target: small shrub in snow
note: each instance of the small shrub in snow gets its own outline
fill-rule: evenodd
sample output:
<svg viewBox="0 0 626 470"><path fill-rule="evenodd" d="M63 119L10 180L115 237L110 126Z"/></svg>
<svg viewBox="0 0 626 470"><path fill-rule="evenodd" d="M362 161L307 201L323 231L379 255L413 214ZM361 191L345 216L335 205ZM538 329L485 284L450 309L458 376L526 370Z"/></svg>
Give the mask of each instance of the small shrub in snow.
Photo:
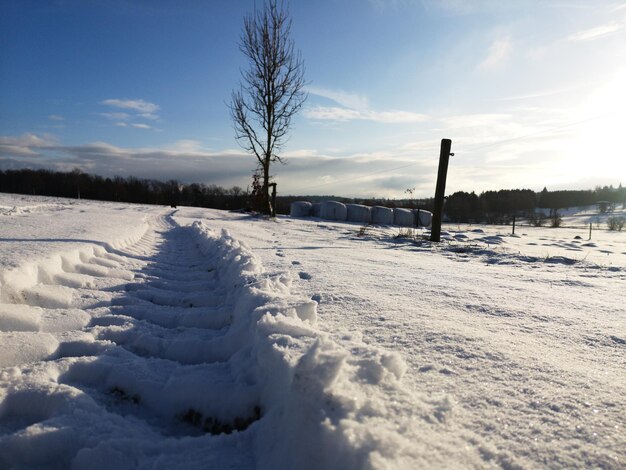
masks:
<svg viewBox="0 0 626 470"><path fill-rule="evenodd" d="M537 212L531 212L528 217L529 224L532 226L537 227L542 227L545 223L545 216L543 212L535 213Z"/></svg>
<svg viewBox="0 0 626 470"><path fill-rule="evenodd" d="M406 228L401 228L398 234L394 237L397 239L414 239L415 237L415 232L413 228L408 227Z"/></svg>
<svg viewBox="0 0 626 470"><path fill-rule="evenodd" d="M360 227L357 233L357 237L363 237L368 236L370 235L369 231L371 226L369 225L365 225L361 227Z"/></svg>
<svg viewBox="0 0 626 470"><path fill-rule="evenodd" d="M607 220L607 225L609 230L612 231L621 231L623 228L626 222L626 218L617 216L613 216L615 217L609 217Z"/></svg>
<svg viewBox="0 0 626 470"><path fill-rule="evenodd" d="M550 213L550 226L553 228L557 228L561 226L563 221L557 209L553 209Z"/></svg>

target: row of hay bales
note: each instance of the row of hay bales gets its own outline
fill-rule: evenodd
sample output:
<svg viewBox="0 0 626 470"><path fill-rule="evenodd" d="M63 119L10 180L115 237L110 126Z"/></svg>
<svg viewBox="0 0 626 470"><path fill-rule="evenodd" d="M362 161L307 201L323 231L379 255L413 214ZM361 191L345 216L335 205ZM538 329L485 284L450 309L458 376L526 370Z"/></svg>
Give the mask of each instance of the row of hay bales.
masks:
<svg viewBox="0 0 626 470"><path fill-rule="evenodd" d="M335 201L326 201L319 203L312 203L305 201L296 201L291 204L290 213L291 217L317 217L328 220L345 221L363 223L370 223L378 225L393 225L409 227L416 226L427 227L431 225L432 219L432 213L421 209L390 208L381 206L375 206L371 207L358 204L345 204Z"/></svg>

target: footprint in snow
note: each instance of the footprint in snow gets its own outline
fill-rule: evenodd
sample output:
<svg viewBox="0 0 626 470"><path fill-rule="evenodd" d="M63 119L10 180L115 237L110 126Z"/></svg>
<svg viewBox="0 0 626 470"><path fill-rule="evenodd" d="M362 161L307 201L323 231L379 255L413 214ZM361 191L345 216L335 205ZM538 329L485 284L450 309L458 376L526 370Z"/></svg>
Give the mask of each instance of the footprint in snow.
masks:
<svg viewBox="0 0 626 470"><path fill-rule="evenodd" d="M312 277L309 273L302 271L298 273L300 274L299 275L300 279L306 280L310 280Z"/></svg>

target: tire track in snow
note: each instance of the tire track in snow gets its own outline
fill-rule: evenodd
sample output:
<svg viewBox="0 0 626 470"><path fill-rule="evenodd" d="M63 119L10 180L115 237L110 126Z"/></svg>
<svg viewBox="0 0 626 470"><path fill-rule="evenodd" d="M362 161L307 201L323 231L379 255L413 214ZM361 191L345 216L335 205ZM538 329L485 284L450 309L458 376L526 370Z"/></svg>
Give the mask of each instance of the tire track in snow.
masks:
<svg viewBox="0 0 626 470"><path fill-rule="evenodd" d="M67 330L59 332L55 340L47 337L50 333L41 331L41 324L33 324L28 339L41 340L42 335L50 341L26 359L61 360L83 357L58 378L60 383L81 389L108 410L137 416L158 414L161 408L181 410L176 416L164 416L158 430L164 434L208 432L217 433L243 429L260 416L257 398L250 388L233 383L227 361L235 351L223 347L223 338L231 323L230 307L226 302L226 292L216 281L215 272L185 230L163 218L137 242L115 253L104 253L91 257L81 256L79 264L64 263L63 272L50 276L41 283L22 292L23 307L29 306L33 317L47 315L60 316L70 308L76 321L67 323ZM215 394L206 384L220 384ZM197 389L202 384L203 396L199 403ZM225 397L220 393L226 387L232 393ZM236 398L239 405L234 407L231 402ZM83 327L80 333L72 330ZM184 421L193 426L183 426Z"/></svg>
<svg viewBox="0 0 626 470"><path fill-rule="evenodd" d="M0 305L0 335L9 340L0 365L0 467L51 468L92 468L95 461L120 467L163 468L379 468L382 461L401 463L418 462L427 444L416 450L413 442L397 432L419 419L424 426L440 428L450 405L433 399L415 401L403 393L397 382L406 367L398 355L361 344L354 357L316 327L316 302L291 294L292 275L266 272L251 251L224 231L220 235L198 222L182 229L165 216L155 221L142 237L122 247L103 246L60 257L25 272L28 279L17 282L6 297L14 303ZM399 409L412 410L409 416L400 416Z"/></svg>

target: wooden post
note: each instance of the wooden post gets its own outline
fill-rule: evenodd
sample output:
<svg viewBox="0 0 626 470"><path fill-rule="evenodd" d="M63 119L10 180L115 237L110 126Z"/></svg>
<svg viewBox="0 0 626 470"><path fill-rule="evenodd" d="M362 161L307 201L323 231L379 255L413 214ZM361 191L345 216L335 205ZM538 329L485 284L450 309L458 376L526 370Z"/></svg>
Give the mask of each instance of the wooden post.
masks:
<svg viewBox="0 0 626 470"><path fill-rule="evenodd" d="M590 221L589 228L589 240L591 240L592 236L592 224Z"/></svg>
<svg viewBox="0 0 626 470"><path fill-rule="evenodd" d="M271 217L275 217L276 215L276 191L277 183L271 183L272 188L271 201Z"/></svg>
<svg viewBox="0 0 626 470"><path fill-rule="evenodd" d="M512 233L514 236L515 232L516 218L514 214L512 222Z"/></svg>
<svg viewBox="0 0 626 470"><path fill-rule="evenodd" d="M443 212L444 199L448 165L450 156L453 155L450 151L451 147L451 139L442 139L441 144L440 156L439 163L434 206L430 240L434 242L440 242L441 227Z"/></svg>

